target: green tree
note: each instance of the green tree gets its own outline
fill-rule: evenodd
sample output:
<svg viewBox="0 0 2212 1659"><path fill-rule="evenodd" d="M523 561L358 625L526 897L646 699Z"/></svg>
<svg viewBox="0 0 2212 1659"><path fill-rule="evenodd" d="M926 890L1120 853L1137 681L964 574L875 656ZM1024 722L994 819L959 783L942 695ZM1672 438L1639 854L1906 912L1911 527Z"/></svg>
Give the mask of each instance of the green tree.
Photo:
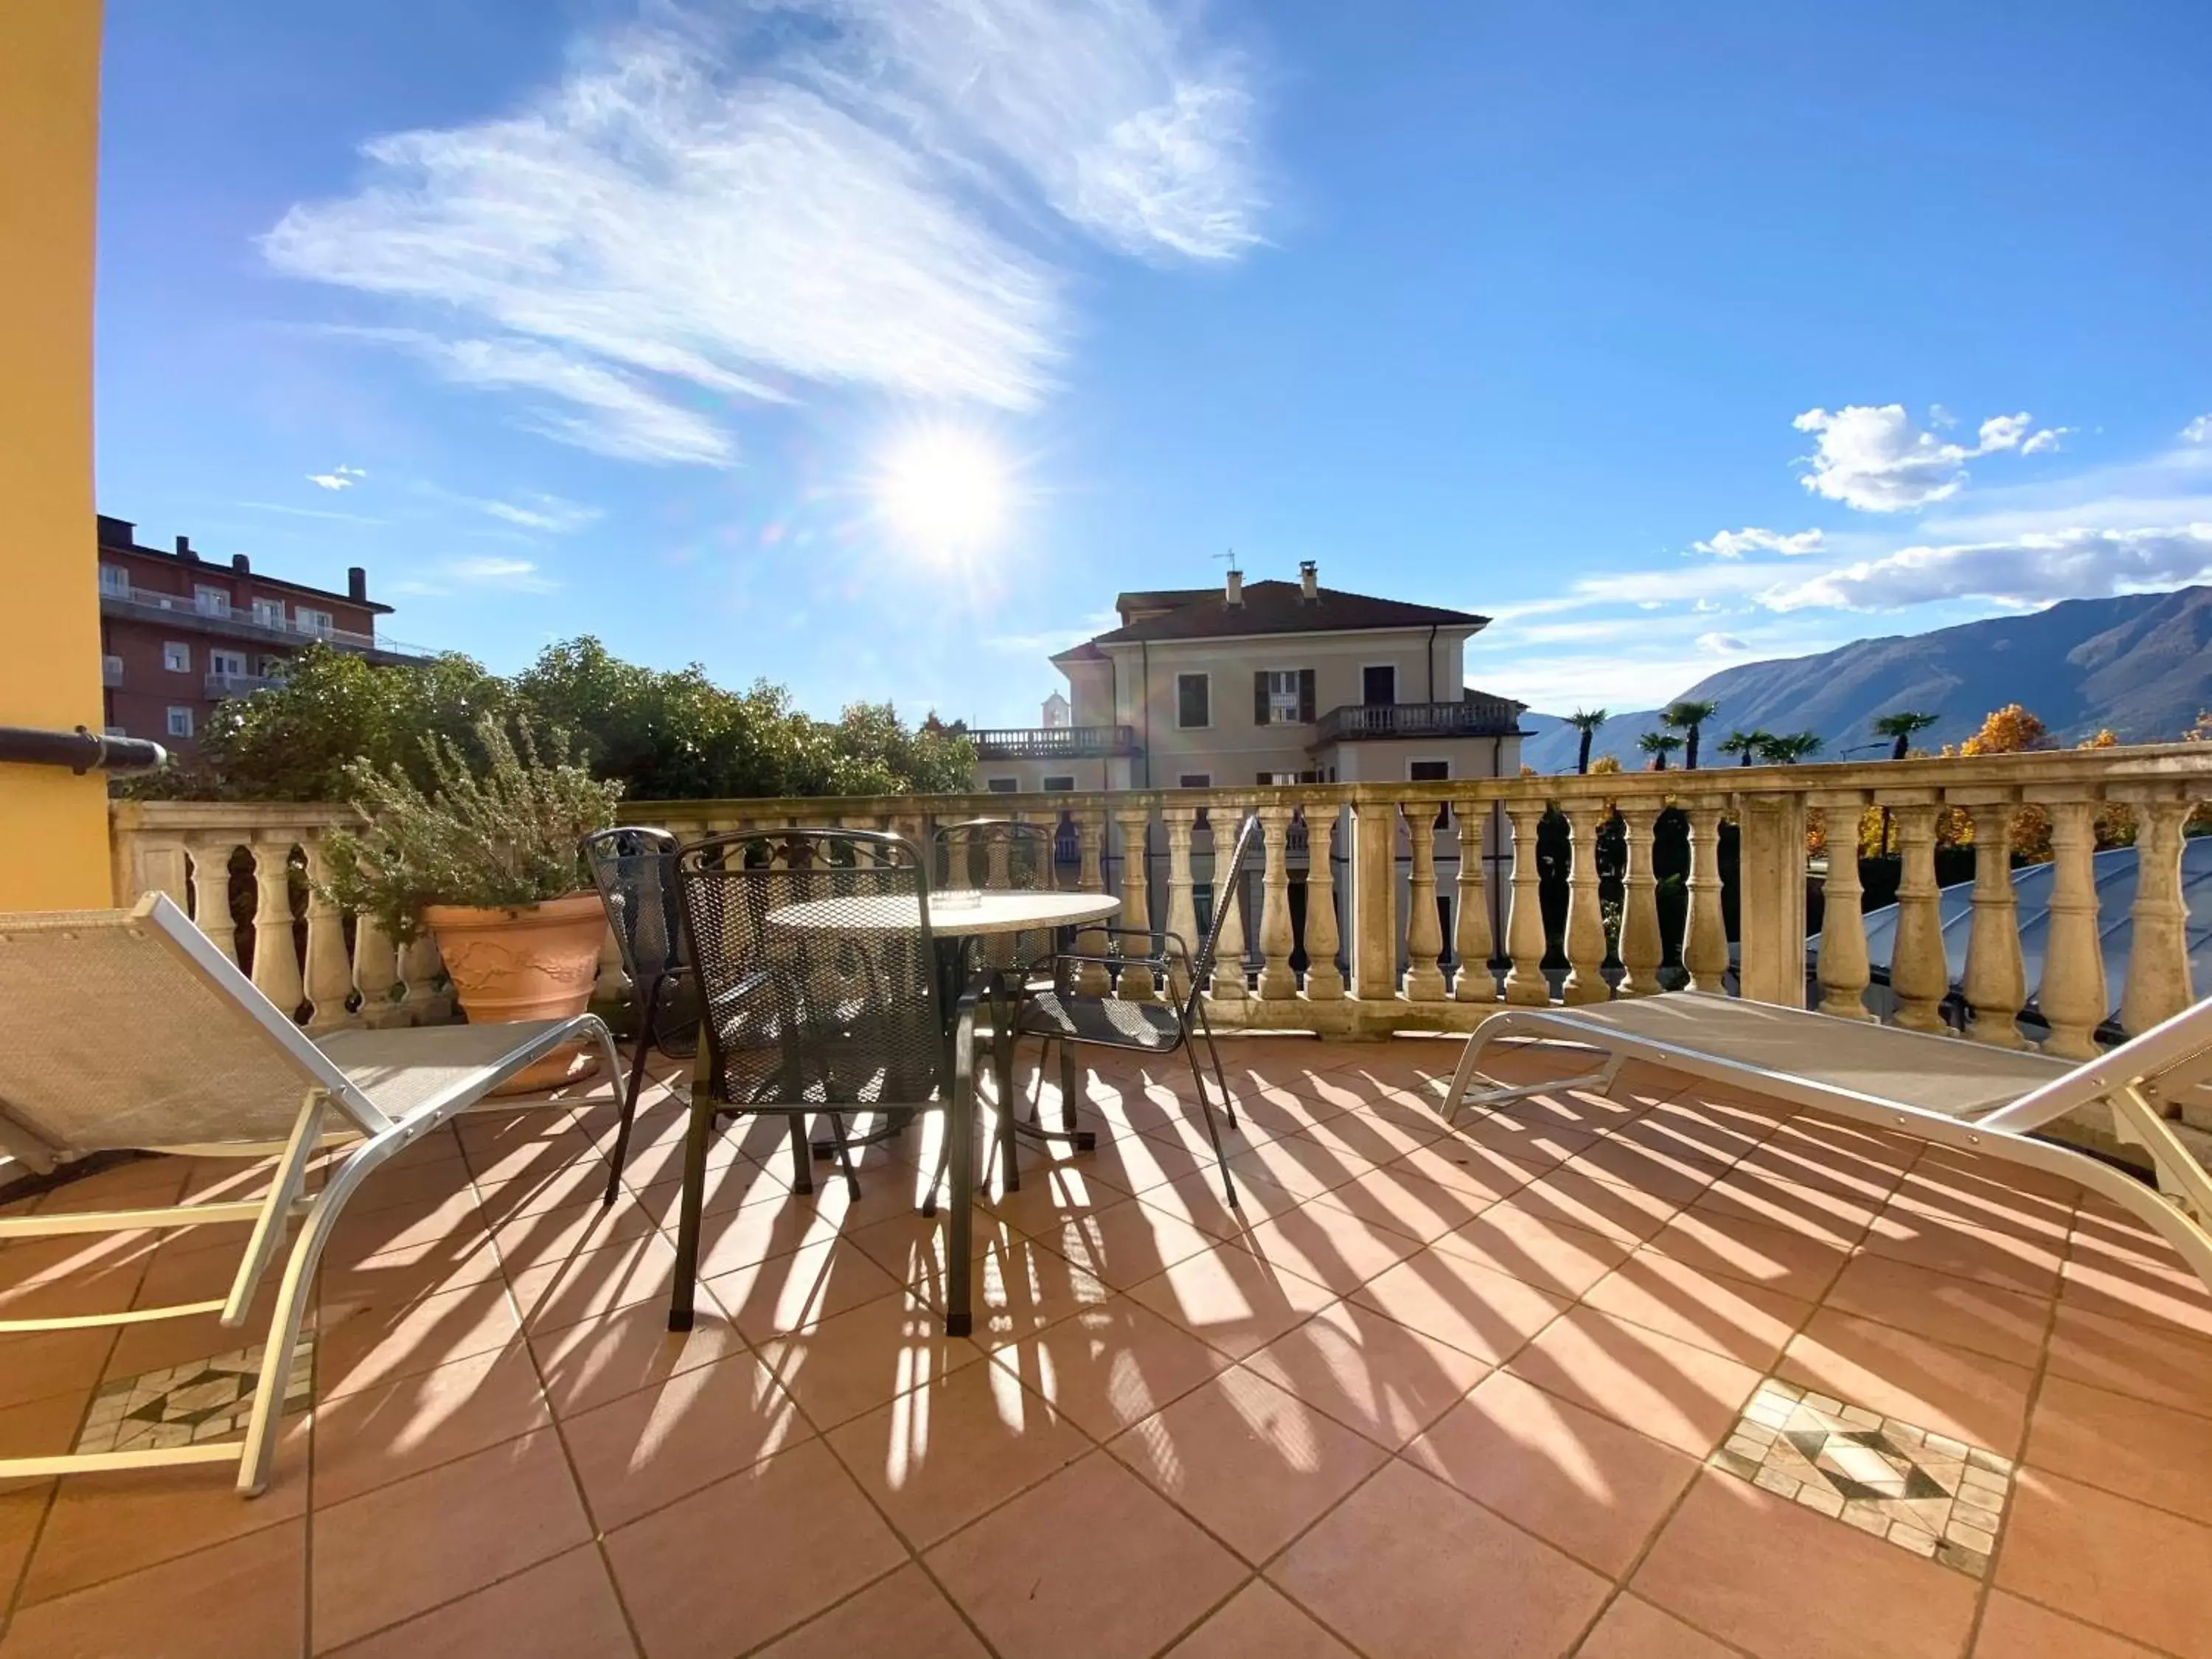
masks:
<svg viewBox="0 0 2212 1659"><path fill-rule="evenodd" d="M1684 748L1685 738L1670 732L1655 731L1644 733L1638 739L1638 747L1653 757L1651 769L1660 771L1668 769L1669 755Z"/></svg>
<svg viewBox="0 0 2212 1659"><path fill-rule="evenodd" d="M1760 758L1768 764L1793 764L1808 759L1823 748L1823 739L1815 732L1804 731L1776 735L1768 738L1760 750Z"/></svg>
<svg viewBox="0 0 2212 1659"><path fill-rule="evenodd" d="M1609 714L1606 709L1601 708L1594 710L1578 709L1566 719L1566 723L1578 731L1579 738L1577 770L1579 775L1588 775L1590 766L1592 744L1595 732L1606 723Z"/></svg>
<svg viewBox="0 0 2212 1659"><path fill-rule="evenodd" d="M1659 718L1665 726L1684 734L1684 765L1686 769L1698 769L1701 727L1717 713L1718 703L1710 700L1680 699L1661 712Z"/></svg>
<svg viewBox="0 0 2212 1659"><path fill-rule="evenodd" d="M1899 711L1880 717L1872 723L1872 730L1878 736L1893 739L1892 759L1900 761L1907 757L1911 738L1938 722L1939 716L1932 713L1915 711Z"/></svg>
<svg viewBox="0 0 2212 1659"><path fill-rule="evenodd" d="M1738 756L1740 766L1749 766L1775 735L1759 728L1748 730L1733 729L1716 745L1721 754Z"/></svg>

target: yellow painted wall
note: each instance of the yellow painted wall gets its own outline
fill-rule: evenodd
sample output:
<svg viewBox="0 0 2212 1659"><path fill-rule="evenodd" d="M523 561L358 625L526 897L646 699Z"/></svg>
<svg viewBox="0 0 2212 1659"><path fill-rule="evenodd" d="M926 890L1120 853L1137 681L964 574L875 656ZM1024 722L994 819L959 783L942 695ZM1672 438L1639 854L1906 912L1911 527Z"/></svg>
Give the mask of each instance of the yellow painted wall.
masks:
<svg viewBox="0 0 2212 1659"><path fill-rule="evenodd" d="M101 7L98 0L6 0L0 3L0 725L100 729L102 710L93 470L93 303ZM100 774L0 763L0 911L106 906L111 900L105 781Z"/></svg>

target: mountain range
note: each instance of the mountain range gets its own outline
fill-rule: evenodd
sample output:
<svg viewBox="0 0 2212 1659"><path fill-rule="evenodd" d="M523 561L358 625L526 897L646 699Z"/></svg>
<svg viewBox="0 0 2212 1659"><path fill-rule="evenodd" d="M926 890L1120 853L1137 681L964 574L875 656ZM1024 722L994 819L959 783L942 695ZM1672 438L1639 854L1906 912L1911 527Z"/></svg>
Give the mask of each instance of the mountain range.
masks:
<svg viewBox="0 0 2212 1659"><path fill-rule="evenodd" d="M1982 620L1920 635L1865 639L1820 654L1741 665L1707 677L1679 696L1719 705L1703 733L1703 765L1733 763L1713 749L1731 728L1818 732L1826 745L1817 758L1871 757L1883 743L1870 729L1875 718L1905 709L1935 714L1938 721L1913 741L1931 750L1972 735L1990 710L2018 702L2042 720L2059 742L2070 744L2109 727L2125 743L2175 741L2212 705L2212 586L2194 586L2174 591L2061 602L2039 612ZM1541 773L1572 770L1579 735L1559 714L1524 714L1523 763ZM1637 739L1660 726L1657 710L1616 711L1595 736L1592 757L1613 754L1632 770L1646 763Z"/></svg>

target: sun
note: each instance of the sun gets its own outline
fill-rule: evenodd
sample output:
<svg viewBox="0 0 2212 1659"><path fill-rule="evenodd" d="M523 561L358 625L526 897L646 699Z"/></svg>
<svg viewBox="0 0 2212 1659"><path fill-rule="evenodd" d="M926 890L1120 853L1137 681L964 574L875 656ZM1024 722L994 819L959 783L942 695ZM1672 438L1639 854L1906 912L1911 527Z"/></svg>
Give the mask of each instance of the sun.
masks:
<svg viewBox="0 0 2212 1659"><path fill-rule="evenodd" d="M1006 526L1010 495L1007 468L1001 456L988 441L975 433L951 428L928 428L901 437L886 454L872 486L878 512L888 526L916 552L939 558L981 550L994 542Z"/></svg>

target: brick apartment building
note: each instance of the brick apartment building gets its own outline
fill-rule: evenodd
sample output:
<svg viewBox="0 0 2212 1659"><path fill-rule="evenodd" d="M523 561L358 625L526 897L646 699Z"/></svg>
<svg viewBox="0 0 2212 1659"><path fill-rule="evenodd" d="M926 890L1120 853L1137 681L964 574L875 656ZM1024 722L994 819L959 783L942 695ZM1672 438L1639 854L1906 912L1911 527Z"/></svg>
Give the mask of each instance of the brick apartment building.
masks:
<svg viewBox="0 0 2212 1659"><path fill-rule="evenodd" d="M244 554L219 563L202 558L180 535L171 551L139 545L132 522L100 514L98 520L99 582L103 641L106 731L110 734L149 738L175 750L190 746L216 703L281 678L286 663L309 642L320 641L384 664L422 660L422 653L378 635L376 621L392 608L368 599L365 569L351 568L345 593L328 591L254 572Z"/></svg>

